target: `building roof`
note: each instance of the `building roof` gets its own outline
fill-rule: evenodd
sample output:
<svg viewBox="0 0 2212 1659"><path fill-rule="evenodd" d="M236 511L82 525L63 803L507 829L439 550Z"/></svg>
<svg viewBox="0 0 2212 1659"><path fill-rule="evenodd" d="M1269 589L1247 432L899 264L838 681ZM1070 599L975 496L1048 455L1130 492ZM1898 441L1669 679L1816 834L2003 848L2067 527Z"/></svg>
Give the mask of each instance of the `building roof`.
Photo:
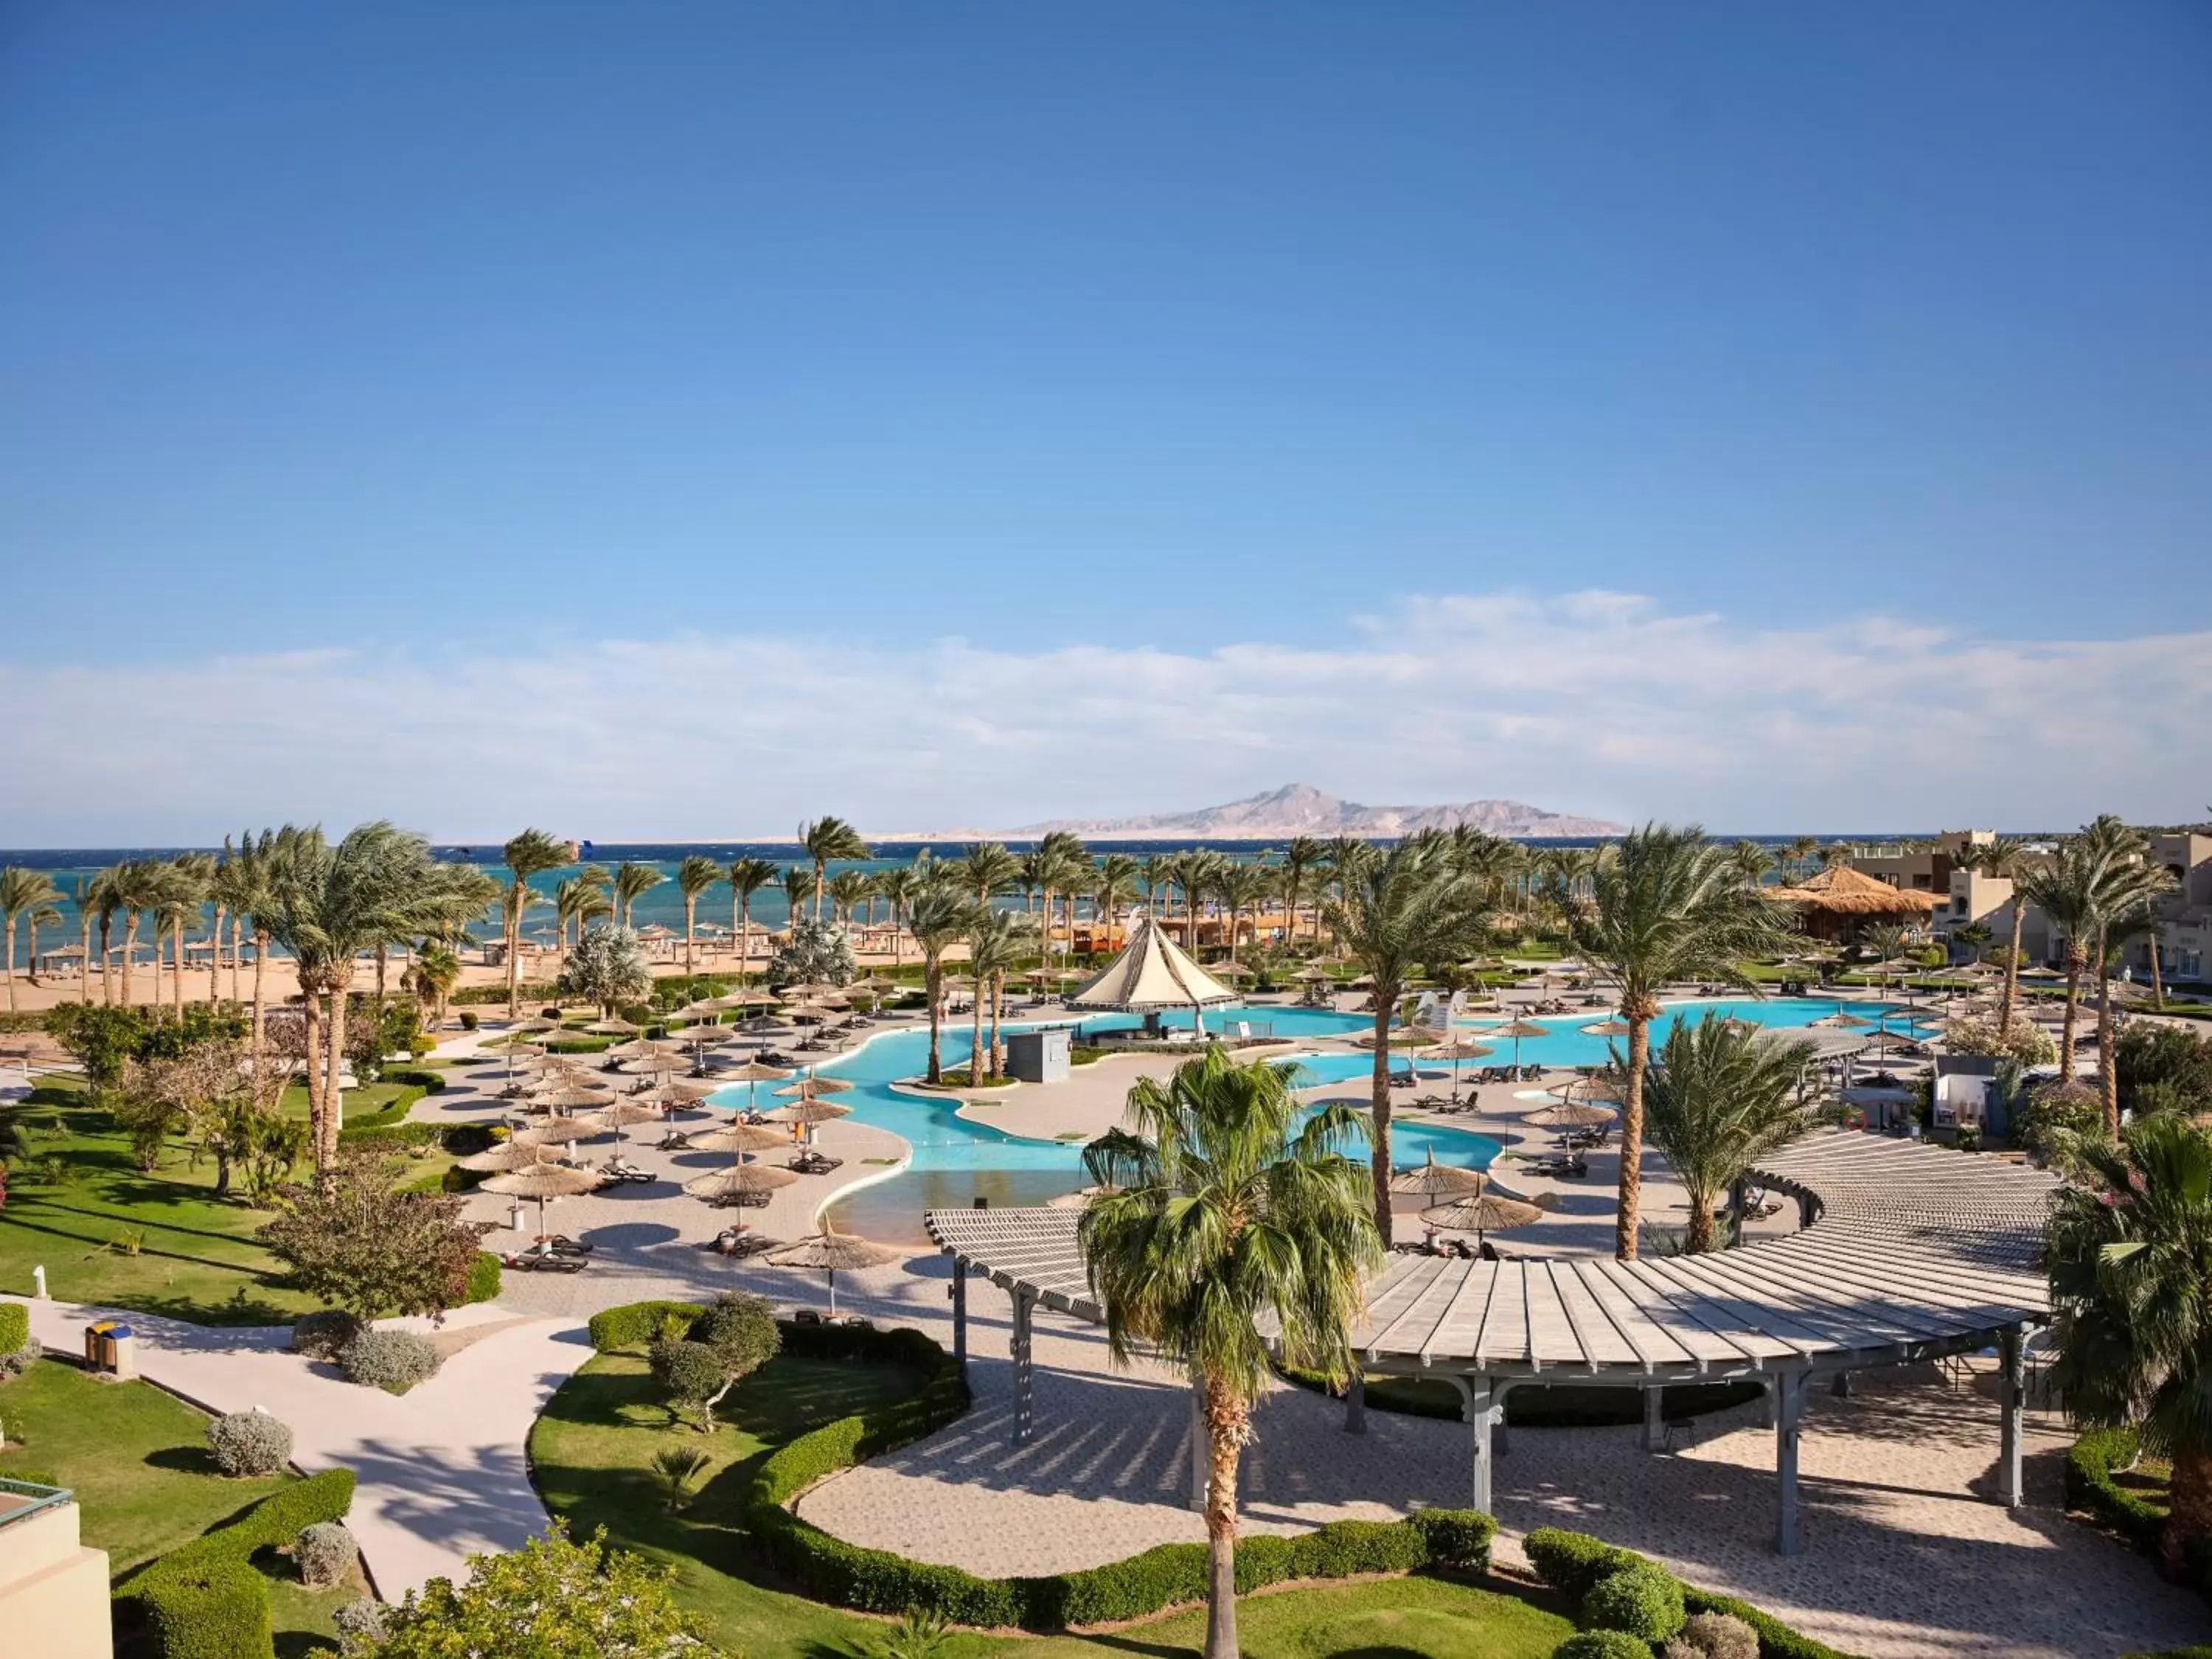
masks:
<svg viewBox="0 0 2212 1659"><path fill-rule="evenodd" d="M1212 1006L1237 1001L1241 994L1212 978L1148 918L1140 919L1127 945L1105 969L1066 999L1071 1006L1119 1011L1139 1011Z"/></svg>
<svg viewBox="0 0 2212 1659"><path fill-rule="evenodd" d="M1895 886L1839 863L1814 875L1799 884L1763 890L1765 896L1774 901L1837 914L1863 915L1927 915L1948 902L1948 896Z"/></svg>
<svg viewBox="0 0 2212 1659"><path fill-rule="evenodd" d="M1524 1258L1497 1261L1398 1255L1371 1284L1352 1340L1375 1368L1407 1373L1431 1370L1629 1383L1868 1364L1982 1346L2000 1328L2048 1317L2048 1291L2035 1262L2057 1177L2000 1160L1845 1130L1813 1135L1762 1160L1752 1180L1814 1200L1820 1218L1790 1237L1705 1255L1618 1261L1610 1257ZM931 1211L926 1221L942 1248L1010 1290L1024 1288L1051 1309L1099 1321L1076 1237L1079 1211L1020 1209Z"/></svg>

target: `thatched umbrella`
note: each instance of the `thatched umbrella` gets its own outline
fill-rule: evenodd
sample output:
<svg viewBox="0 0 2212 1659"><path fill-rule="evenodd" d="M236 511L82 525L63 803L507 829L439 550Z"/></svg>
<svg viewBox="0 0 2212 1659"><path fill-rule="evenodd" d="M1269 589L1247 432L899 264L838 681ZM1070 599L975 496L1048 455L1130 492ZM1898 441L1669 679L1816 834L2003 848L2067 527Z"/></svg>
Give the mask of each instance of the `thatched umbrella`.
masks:
<svg viewBox="0 0 2212 1659"><path fill-rule="evenodd" d="M540 1033L556 1031L562 1029L562 1022L557 1019L540 1016L523 1018L511 1023L507 1028L510 1032L523 1033Z"/></svg>
<svg viewBox="0 0 2212 1659"><path fill-rule="evenodd" d="M611 1090L562 1084L532 1093L531 1105L532 1109L563 1111L603 1107L612 1103L616 1097Z"/></svg>
<svg viewBox="0 0 2212 1659"><path fill-rule="evenodd" d="M717 1006L724 1009L738 1009L746 1007L773 1006L781 1000L773 994L758 989L741 989L713 1000Z"/></svg>
<svg viewBox="0 0 2212 1659"><path fill-rule="evenodd" d="M738 1163L692 1178L684 1183L683 1190L690 1196L712 1203L731 1203L753 1194L770 1192L794 1183L800 1178L794 1171L775 1166L754 1163Z"/></svg>
<svg viewBox="0 0 2212 1659"><path fill-rule="evenodd" d="M1594 1127L1612 1123L1615 1115L1610 1109L1593 1103L1569 1099L1525 1114L1525 1121L1540 1126L1559 1128Z"/></svg>
<svg viewBox="0 0 2212 1659"><path fill-rule="evenodd" d="M823 1270L827 1276L830 1318L836 1315L835 1277L838 1271L854 1271L902 1260L914 1252L878 1243L859 1237L839 1233L825 1221L824 1231L769 1254L767 1259L772 1265Z"/></svg>
<svg viewBox="0 0 2212 1659"><path fill-rule="evenodd" d="M1494 1037L1510 1037L1514 1043L1513 1064L1516 1071L1520 1065L1520 1045L1524 1039L1539 1039L1557 1035L1553 1028L1518 1018L1503 1024L1484 1028L1483 1035Z"/></svg>
<svg viewBox="0 0 2212 1659"><path fill-rule="evenodd" d="M552 1115L515 1132L510 1139L536 1146L566 1145L580 1140L593 1139L608 1131L597 1119L567 1115Z"/></svg>
<svg viewBox="0 0 2212 1659"><path fill-rule="evenodd" d="M809 1098L848 1092L855 1086L851 1081L837 1078L810 1073L799 1078L787 1087L773 1091L777 1097L794 1097Z"/></svg>
<svg viewBox="0 0 2212 1659"><path fill-rule="evenodd" d="M757 1087L759 1081L783 1081L794 1074L788 1069L773 1066L753 1059L742 1066L722 1072L718 1075L726 1082L744 1081L748 1086L748 1110L757 1109Z"/></svg>
<svg viewBox="0 0 2212 1659"><path fill-rule="evenodd" d="M581 1029L586 1034L625 1036L635 1036L641 1031L642 1027L616 1017L589 1023Z"/></svg>
<svg viewBox="0 0 2212 1659"><path fill-rule="evenodd" d="M538 1234L541 1238L545 1235L545 1206L548 1199L579 1195L595 1190L604 1179L595 1172L562 1164L543 1163L491 1176L483 1184L485 1189L516 1198L535 1199L538 1206Z"/></svg>
<svg viewBox="0 0 2212 1659"><path fill-rule="evenodd" d="M658 1082L637 1091L628 1098L639 1103L659 1107L665 1110L679 1109L695 1104L713 1094L718 1085L712 1083L699 1083L670 1079Z"/></svg>
<svg viewBox="0 0 2212 1659"><path fill-rule="evenodd" d="M1610 1076L1594 1075L1576 1077L1548 1086L1546 1092L1570 1100L1579 1099L1618 1104L1625 1103L1625 1094L1619 1080Z"/></svg>
<svg viewBox="0 0 2212 1659"><path fill-rule="evenodd" d="M605 1052L611 1057L621 1060L648 1060L665 1057L682 1058L686 1051L684 1043L674 1041L636 1038L615 1045Z"/></svg>
<svg viewBox="0 0 2212 1659"><path fill-rule="evenodd" d="M509 1173L539 1164L562 1161L552 1148L527 1139L503 1140L485 1150L458 1159L457 1167L473 1171L493 1173Z"/></svg>
<svg viewBox="0 0 2212 1659"><path fill-rule="evenodd" d="M691 1149L706 1152L727 1152L741 1155L781 1150L790 1145L787 1133L757 1125L731 1121L696 1132L686 1137Z"/></svg>
<svg viewBox="0 0 2212 1659"><path fill-rule="evenodd" d="M799 1123L811 1126L848 1115L851 1109L828 1100L809 1097L800 1098L762 1115L769 1121Z"/></svg>
<svg viewBox="0 0 2212 1659"><path fill-rule="evenodd" d="M1494 1053L1494 1048L1489 1045L1467 1038L1455 1036L1425 1050L1421 1057L1425 1060L1449 1060L1452 1064L1451 1100L1456 1103L1458 1097L1459 1069L1462 1060L1484 1058Z"/></svg>
<svg viewBox="0 0 2212 1659"><path fill-rule="evenodd" d="M618 1101L592 1114L593 1121L616 1130L618 1146L627 1142L623 1130L630 1124L660 1121L663 1113L651 1106L641 1103L633 1098Z"/></svg>
<svg viewBox="0 0 2212 1659"><path fill-rule="evenodd" d="M1836 1013L1822 1017L1811 1022L1814 1025L1840 1029L1864 1029L1872 1027L1875 1023L1846 1011L1840 1011Z"/></svg>
<svg viewBox="0 0 2212 1659"><path fill-rule="evenodd" d="M1614 1037L1630 1035L1632 1029L1627 1023L1616 1018L1609 1018L1580 1029L1584 1034L1610 1037Z"/></svg>
<svg viewBox="0 0 2212 1659"><path fill-rule="evenodd" d="M1479 1243L1485 1233L1528 1225L1542 1218L1543 1212L1532 1203L1494 1191L1486 1191L1422 1211L1419 1218L1425 1224L1441 1230L1476 1232Z"/></svg>
<svg viewBox="0 0 2212 1659"><path fill-rule="evenodd" d="M1061 1194L1048 1200L1046 1207L1056 1209L1085 1209L1097 1198L1118 1194L1122 1188L1110 1184L1100 1184L1084 1187L1073 1192Z"/></svg>
<svg viewBox="0 0 2212 1659"><path fill-rule="evenodd" d="M1449 1197L1482 1191L1486 1181L1481 1171L1436 1164L1432 1147L1423 1164L1395 1171L1389 1182L1392 1195L1431 1198Z"/></svg>

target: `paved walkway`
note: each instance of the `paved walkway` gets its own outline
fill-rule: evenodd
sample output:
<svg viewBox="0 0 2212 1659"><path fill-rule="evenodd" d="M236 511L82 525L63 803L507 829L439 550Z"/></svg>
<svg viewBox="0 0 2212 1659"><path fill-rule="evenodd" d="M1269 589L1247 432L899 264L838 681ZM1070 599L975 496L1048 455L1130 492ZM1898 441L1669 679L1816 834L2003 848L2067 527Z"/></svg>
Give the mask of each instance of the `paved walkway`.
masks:
<svg viewBox="0 0 2212 1659"><path fill-rule="evenodd" d="M355 1469L359 1483L349 1522L380 1595L393 1600L437 1576L462 1576L469 1553L515 1549L545 1527L547 1516L528 1479L526 1443L530 1427L550 1395L591 1353L582 1330L570 1321L520 1316L495 1304L459 1310L447 1317L440 1345L457 1347L436 1376L402 1397L347 1382L334 1370L289 1352L289 1328L216 1329L153 1316L57 1302L30 1303L33 1332L47 1347L80 1352L85 1324L105 1316L124 1318L137 1334L141 1373L149 1379L217 1413L261 1407L293 1430L295 1462L309 1473L341 1465ZM427 1321L388 1322L431 1334Z"/></svg>

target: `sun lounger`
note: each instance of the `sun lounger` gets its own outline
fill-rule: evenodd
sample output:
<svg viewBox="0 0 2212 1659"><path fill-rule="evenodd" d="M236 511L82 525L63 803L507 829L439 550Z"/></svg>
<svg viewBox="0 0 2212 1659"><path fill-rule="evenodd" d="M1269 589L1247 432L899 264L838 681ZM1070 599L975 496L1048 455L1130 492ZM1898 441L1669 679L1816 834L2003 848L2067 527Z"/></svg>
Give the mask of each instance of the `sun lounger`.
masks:
<svg viewBox="0 0 2212 1659"><path fill-rule="evenodd" d="M583 1255L563 1253L543 1253L532 1250L504 1255L501 1259L504 1267L517 1271L570 1273L580 1272L588 1265L588 1259Z"/></svg>

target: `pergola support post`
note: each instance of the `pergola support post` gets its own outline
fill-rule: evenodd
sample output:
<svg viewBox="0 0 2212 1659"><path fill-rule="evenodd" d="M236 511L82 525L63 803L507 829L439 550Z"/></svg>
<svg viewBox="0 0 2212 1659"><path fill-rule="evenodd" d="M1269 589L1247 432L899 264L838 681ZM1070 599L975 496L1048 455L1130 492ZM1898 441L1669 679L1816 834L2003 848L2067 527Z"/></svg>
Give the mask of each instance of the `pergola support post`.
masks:
<svg viewBox="0 0 2212 1659"><path fill-rule="evenodd" d="M1642 1389L1644 1411L1643 1418L1642 1448L1646 1453L1656 1453L1662 1449L1664 1440L1663 1386L1651 1383Z"/></svg>
<svg viewBox="0 0 2212 1659"><path fill-rule="evenodd" d="M1032 1437L1034 1424L1032 1347L1034 1295L1024 1288L1017 1288L1013 1294L1012 1351L1014 1371L1013 1393L1016 1441L1025 1444Z"/></svg>
<svg viewBox="0 0 2212 1659"><path fill-rule="evenodd" d="M1346 1393L1345 1432L1352 1435L1364 1435L1365 1430L1364 1382L1363 1370L1357 1362L1356 1355Z"/></svg>
<svg viewBox="0 0 2212 1659"><path fill-rule="evenodd" d="M968 1311L964 1261L957 1257L953 1261L950 1293L953 1312L953 1356L963 1376L967 1374L968 1348Z"/></svg>
<svg viewBox="0 0 2212 1659"><path fill-rule="evenodd" d="M1999 1331L2000 1372L1998 1381L2001 1420L2001 1444L1998 1486L2000 1502L2008 1508L2018 1508L2023 1504L2022 1455L2024 1395L2023 1327L2016 1322Z"/></svg>
<svg viewBox="0 0 2212 1659"><path fill-rule="evenodd" d="M1778 1498L1777 1552L1785 1557L1799 1555L1802 1548L1798 1462L1800 1428L1809 1375L1778 1375L1771 1387L1776 1403Z"/></svg>
<svg viewBox="0 0 2212 1659"><path fill-rule="evenodd" d="M1462 1395L1462 1419L1469 1425L1472 1449L1471 1507L1478 1510L1492 1513L1493 1481L1492 1425L1498 1396L1491 1377L1484 1374L1462 1375L1453 1373L1448 1378Z"/></svg>

